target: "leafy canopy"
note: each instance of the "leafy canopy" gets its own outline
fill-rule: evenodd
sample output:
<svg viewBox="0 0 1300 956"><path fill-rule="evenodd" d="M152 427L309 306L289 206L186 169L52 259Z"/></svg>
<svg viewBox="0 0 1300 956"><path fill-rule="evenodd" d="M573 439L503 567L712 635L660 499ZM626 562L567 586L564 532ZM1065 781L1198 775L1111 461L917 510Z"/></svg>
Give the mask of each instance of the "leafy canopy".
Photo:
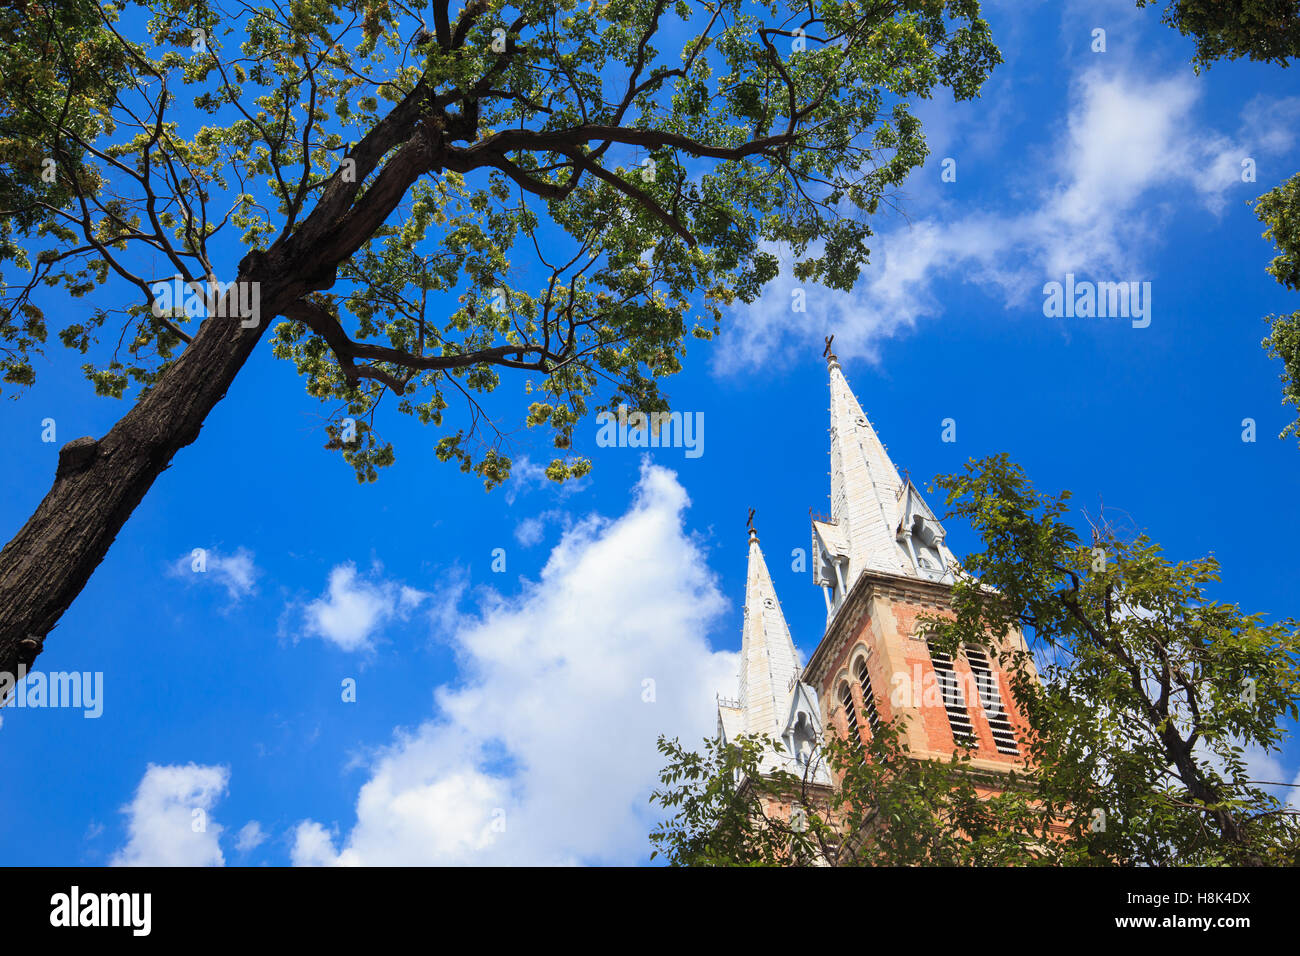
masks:
<svg viewBox="0 0 1300 956"><path fill-rule="evenodd" d="M1300 10L1294 0L1163 0L1166 5L1162 13L1162 21L1196 40L1196 53L1193 62L1198 70L1209 66L1212 61L1223 58L1232 60L1242 57L1283 66L1300 51ZM1136 0L1140 9L1162 0Z"/></svg>
<svg viewBox="0 0 1300 956"><path fill-rule="evenodd" d="M1259 198L1256 204L1257 217L1267 226L1263 236L1274 243L1278 253L1266 271L1290 291L1300 291L1300 172L1284 183ZM1268 315L1265 320L1270 324L1270 333L1262 343L1271 356L1283 360L1283 398L1285 403L1300 408L1300 309L1287 315ZM1285 426L1282 437L1293 434L1300 438L1300 416Z"/></svg>
<svg viewBox="0 0 1300 956"><path fill-rule="evenodd" d="M1021 468L1000 455L969 463L965 471L939 479L955 516L967 520L980 536L985 549L967 559L951 597L955 619L933 621L937 645L982 644L999 654L1030 730L1026 748L1042 809L1068 826L1069 840L1060 846L1063 862L1163 865L1229 865L1295 862L1300 849L1298 815L1269 791L1250 773L1245 750L1278 751L1300 703L1300 628L1294 620L1272 623L1209 595L1220 574L1214 557L1171 563L1145 534L1125 532L1104 521L1094 522L1084 542L1069 521L1068 492L1053 497L1036 492ZM1026 634L1028 650L999 650L995 638L1015 629Z"/></svg>
<svg viewBox="0 0 1300 956"><path fill-rule="evenodd" d="M296 0L258 5L201 0L28 0L0 10L0 375L11 385L31 384L52 314L60 341L87 358L83 368L99 393L120 397L151 386L196 334L201 308L152 309L154 282L247 279L268 261L290 269L307 292L272 308L284 317L270 336L275 355L293 363L310 394L330 406L330 441L367 481L395 455L375 429L375 411L390 393L399 411L443 430L437 452L494 485L509 476L511 422L549 429L555 480L585 473L590 463L572 453L575 424L591 409L665 410L660 380L680 369L689 338L712 338L729 307L753 301L788 254L795 279L848 290L868 257L869 218L927 154L911 104L945 88L959 100L975 96L999 57L975 0L834 0L809 4L731 0L471 0L458 10L386 0ZM520 371L527 404L495 395L504 368ZM50 310L43 287L88 303ZM452 400L464 413L447 421Z"/></svg>

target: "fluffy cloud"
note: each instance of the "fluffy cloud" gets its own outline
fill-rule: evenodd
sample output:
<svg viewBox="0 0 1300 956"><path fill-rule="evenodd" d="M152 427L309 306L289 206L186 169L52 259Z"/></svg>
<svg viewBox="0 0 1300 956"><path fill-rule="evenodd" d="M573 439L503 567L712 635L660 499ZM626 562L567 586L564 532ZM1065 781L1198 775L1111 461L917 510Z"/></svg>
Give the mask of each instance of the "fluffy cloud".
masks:
<svg viewBox="0 0 1300 956"><path fill-rule="evenodd" d="M529 517L520 522L515 528L514 535L517 541L525 547L530 547L539 543L544 536L545 524L539 517Z"/></svg>
<svg viewBox="0 0 1300 956"><path fill-rule="evenodd" d="M398 731L393 743L376 756L357 800L355 825L343 836L310 819L296 829L293 859L297 864L544 864L634 862L646 854L654 813L647 800L661 762L654 744L660 732L695 742L713 731L715 690L734 682L736 655L711 650L705 634L726 606L698 545L682 529L687 496L672 472L646 464L629 511L614 521L591 517L568 529L537 580L512 597L481 591L479 612L456 619L451 641L463 666L458 684L437 689L438 715L413 731Z"/></svg>
<svg viewBox="0 0 1300 956"><path fill-rule="evenodd" d="M345 651L365 651L373 648L373 637L381 627L393 620L403 620L428 597L423 592L374 576L370 579L362 578L353 564L349 563L334 567L330 574L326 594L306 606L303 611L305 635L324 639Z"/></svg>
<svg viewBox="0 0 1300 956"><path fill-rule="evenodd" d="M526 455L521 455L512 462L510 479L505 488L504 493L507 504L513 505L519 496L528 493L531 489L544 487L549 481L544 467L533 463L530 457Z"/></svg>
<svg viewBox="0 0 1300 956"><path fill-rule="evenodd" d="M127 816L128 841L114 856L111 862L116 866L220 866L225 862L218 840L223 829L210 818L211 810L226 791L229 778L228 767L190 764L163 766L149 764L132 801L121 809ZM204 824L196 832L198 819Z"/></svg>
<svg viewBox="0 0 1300 956"><path fill-rule="evenodd" d="M236 602L254 592L259 571L254 561L253 553L241 546L232 554L226 555L215 549L198 549L202 554L190 553L179 557L170 568L173 576L208 582L224 587L232 602Z"/></svg>
<svg viewBox="0 0 1300 956"><path fill-rule="evenodd" d="M525 547L532 547L541 542L546 535L548 525L557 525L567 527L570 522L570 517L568 512L558 509L551 509L523 519L515 528L514 535L517 541Z"/></svg>
<svg viewBox="0 0 1300 956"><path fill-rule="evenodd" d="M1112 61L1084 70L1073 82L1064 123L1041 148L1046 160L1022 149L1021 178L1044 184L1028 193L1020 208L954 213L953 209L877 235L873 245L873 261L852 293L835 293L815 287L807 289L807 313L790 322L792 279L787 270L729 332L730 346L715 353L724 371L754 366L790 344L790 336L813 342L832 331L840 357L878 358L879 343L944 310L931 288L935 281L956 276L983 287L1010 308L1040 308L1042 284L1070 272L1116 281L1138 279L1145 250L1156 240L1173 207L1185 208L1190 194L1211 214L1219 214L1231 198L1252 196L1263 189L1241 183L1241 160L1278 154L1294 145L1300 99L1255 99L1243 109L1241 129L1230 135L1206 129L1193 112L1202 86L1185 66L1168 78L1152 79Z"/></svg>
<svg viewBox="0 0 1300 956"><path fill-rule="evenodd" d="M236 841L236 850L241 853L249 852L262 844L268 838L257 820L248 822L239 832Z"/></svg>

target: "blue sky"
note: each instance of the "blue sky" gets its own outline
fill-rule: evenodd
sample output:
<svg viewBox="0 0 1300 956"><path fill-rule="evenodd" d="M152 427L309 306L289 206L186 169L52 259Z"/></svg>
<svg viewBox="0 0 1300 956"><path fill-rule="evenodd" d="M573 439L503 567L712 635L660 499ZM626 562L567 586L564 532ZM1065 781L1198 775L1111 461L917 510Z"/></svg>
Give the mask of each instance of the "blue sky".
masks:
<svg viewBox="0 0 1300 956"><path fill-rule="evenodd" d="M1300 85L1293 70L1224 63L1197 78L1188 64L1191 44L1130 3L992 3L987 12L1005 59L977 103L931 102L921 108L933 155L906 185L899 214L877 219L872 265L851 295L808 290L808 312L791 314L791 280L780 278L757 305L736 312L720 341L694 345L685 371L667 387L676 407L705 416L704 453L597 447L594 420L579 428L577 450L595 461L591 477L560 490L522 460L510 485L493 492L433 457L437 433L391 415L384 420L399 461L366 487L323 444L321 409L264 343L192 445L158 481L47 644L40 669L104 672L103 716L34 708L3 712L0 863L639 863L647 857L658 733L697 739L713 731L715 691L733 693L750 506L795 639L807 658L824 628L824 604L808 573L791 571L791 550L808 547L808 510L828 511L826 377L820 339L833 331L846 374L898 466L925 481L972 458L1006 450L1044 490L1072 489L1077 506L1130 519L1179 559L1214 553L1224 566L1216 596L1278 619L1293 614L1300 449L1275 437L1290 417L1280 402L1279 368L1260 348L1266 313L1295 309L1294 299L1262 271L1271 254L1247 201L1300 169ZM0 405L0 425L12 451L0 476L0 519L7 539L47 490L61 443L108 430L124 407L92 395L69 357L53 350L33 389ZM1043 316L1042 284L1065 276L1152 282L1152 323ZM1262 779L1300 780L1300 746L1251 757ZM969 530L949 521L949 542L959 555L974 548ZM208 571L190 571L192 549L208 549ZM58 443L41 443L42 419L56 419ZM515 452L535 464L548 456L522 440ZM1241 182L1241 159L1255 159L1258 182ZM1095 27L1107 30L1106 53L1089 49ZM957 181L941 181L943 159L956 159ZM1242 419L1257 422L1258 441L1242 441ZM945 418L956 420L956 442L940 440ZM341 700L346 679L356 681L356 702ZM505 549L505 572L491 570L496 548ZM192 831L193 809L204 810L206 830Z"/></svg>

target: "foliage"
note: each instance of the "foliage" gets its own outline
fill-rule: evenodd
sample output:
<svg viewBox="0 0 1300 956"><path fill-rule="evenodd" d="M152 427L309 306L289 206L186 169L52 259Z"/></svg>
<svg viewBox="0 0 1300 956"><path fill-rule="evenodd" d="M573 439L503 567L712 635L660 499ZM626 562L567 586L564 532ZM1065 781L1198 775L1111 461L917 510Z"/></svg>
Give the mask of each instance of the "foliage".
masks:
<svg viewBox="0 0 1300 956"><path fill-rule="evenodd" d="M1234 59L1242 57L1284 66L1300 51L1300 7L1292 0L1166 0L1162 21L1196 40L1196 55L1193 62L1198 70L1221 58ZM1139 8L1148 6L1161 0L1136 0Z"/></svg>
<svg viewBox="0 0 1300 956"><path fill-rule="evenodd" d="M668 760L651 800L673 814L652 832L653 858L662 855L671 865L860 866L905 865L1000 865L1036 861L1035 848L1052 838L1031 794L1013 779L1004 792L988 796L989 776L972 768L968 753L961 752L949 762L912 759L899 726L885 725L863 746L829 734L810 766L773 770L762 754L783 746L764 735L742 735L726 743L705 740L702 755L685 749L677 740L659 739L659 750ZM841 781L835 788L813 786L810 781L819 760Z"/></svg>
<svg viewBox="0 0 1300 956"><path fill-rule="evenodd" d="M964 562L952 592L952 615L924 618L930 645L954 655L967 645L981 646L999 659L1029 730L1021 743L1029 772L996 777L975 771L969 751L959 750L950 761L918 760L909 755L900 724L884 724L863 748L830 732L819 753L840 783L832 792L809 787L805 776L771 769L759 755L782 744L757 738L707 742L703 757L662 739L659 748L668 761L652 799L673 814L650 835L657 851L673 864L992 865L1293 865L1300 860L1300 813L1272 794L1252 773L1245 751L1276 752L1300 701L1300 629L1293 620L1275 624L1209 597L1207 589L1220 579L1214 558L1171 564L1144 534L1129 539L1103 524L1085 544L1068 521L1068 492L1055 497L1036 492L1022 470L1003 455L970 462L963 472L939 478L954 515L970 521L985 547ZM803 808L808 827L797 831L788 824L790 805Z"/></svg>
<svg viewBox="0 0 1300 956"><path fill-rule="evenodd" d="M1263 236L1274 243L1279 253L1266 269L1278 282L1291 291L1300 291L1300 172L1284 183L1259 198L1256 205L1257 217L1268 226ZM1282 377L1284 401L1300 409L1300 309L1288 315L1270 315L1265 318L1272 330L1262 343L1271 356L1282 360L1284 368ZM1300 439L1300 416L1286 426L1282 435L1294 434Z"/></svg>
<svg viewBox="0 0 1300 956"><path fill-rule="evenodd" d="M667 409L660 379L679 370L690 340L712 338L730 305L753 301L789 253L795 280L848 290L868 257L869 219L927 154L911 104L944 88L960 99L974 97L999 56L975 0L832 0L811 4L733 0L472 0L454 14L446 1L410 6L398 0L295 0L258 7L210 0L25 0L0 11L0 270L0 362L7 383L31 384L50 317L33 293L43 286L110 301L93 309L58 309L60 341L89 358L84 367L98 392L119 397L153 385L196 334L201 308L153 309L154 282L233 280L236 264L285 263L307 293L276 308L285 318L272 333L273 354L294 364L310 395L331 405L330 443L369 481L395 454L378 433L374 412L387 395L419 422L443 429L437 453L494 486L509 476L508 420L548 430L556 455L546 472L557 481L587 473L589 462L573 453L575 425L590 411L623 404L645 412ZM504 368L520 373L525 400L491 400ZM444 417L453 400L465 410L457 422ZM41 177L53 159L56 180Z"/></svg>
<svg viewBox="0 0 1300 956"><path fill-rule="evenodd" d="M1030 726L1027 751L1043 808L1069 826L1066 860L1154 865L1203 865L1294 862L1300 845L1296 815L1253 779L1244 754L1247 747L1274 752L1284 738L1283 721L1296 721L1300 687L1300 631L1293 620L1272 624L1206 593L1220 576L1214 557L1172 564L1146 535L1125 536L1106 523L1093 526L1091 542L1083 542L1068 521L1068 492L1055 497L1037 493L1021 469L1002 455L970 462L965 471L939 479L954 515L971 522L985 549L966 560L952 596L955 620L933 622L937 647L979 643L998 653L1011 678L1012 690ZM999 651L995 638L1022 629L1030 639L1029 650Z"/></svg>

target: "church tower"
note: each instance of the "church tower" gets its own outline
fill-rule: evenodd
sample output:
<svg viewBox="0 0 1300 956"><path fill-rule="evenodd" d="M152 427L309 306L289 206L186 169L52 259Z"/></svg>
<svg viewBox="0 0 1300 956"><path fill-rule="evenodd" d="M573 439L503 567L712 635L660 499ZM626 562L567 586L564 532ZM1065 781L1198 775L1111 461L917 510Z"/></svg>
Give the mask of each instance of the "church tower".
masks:
<svg viewBox="0 0 1300 956"><path fill-rule="evenodd" d="M946 532L911 480L902 478L848 384L828 339L826 351L830 389L831 516L812 518L813 581L823 590L827 611L826 630L801 677L820 693L823 723L864 741L881 722L903 717L903 736L914 758L947 759L959 746L971 749L971 766L995 773L1024 768L1020 738L1023 723L1011 698L1009 684L995 657L979 647L967 647L955 658L929 648L919 618L951 611L950 593L958 563L946 543ZM1023 649L1023 637L1017 633L1008 638Z"/></svg>
<svg viewBox="0 0 1300 956"><path fill-rule="evenodd" d="M742 734L767 733L779 743L764 763L800 774L806 766L818 771L817 783L832 784L814 749L825 727L866 743L882 721L902 720L902 735L913 758L946 760L960 747L969 748L973 769L988 771L992 791L1000 774L1025 768L1021 743L1024 725L999 662L983 648L968 646L955 657L930 648L919 619L951 612L951 588L959 567L947 545L944 529L912 481L901 476L846 380L828 338L826 351L830 391L831 515L813 517L811 562L814 582L823 592L826 609L825 631L809 661L802 669L751 522L739 699L719 699L718 732L724 741ZM1025 648L1022 635L1008 635L1012 647Z"/></svg>

